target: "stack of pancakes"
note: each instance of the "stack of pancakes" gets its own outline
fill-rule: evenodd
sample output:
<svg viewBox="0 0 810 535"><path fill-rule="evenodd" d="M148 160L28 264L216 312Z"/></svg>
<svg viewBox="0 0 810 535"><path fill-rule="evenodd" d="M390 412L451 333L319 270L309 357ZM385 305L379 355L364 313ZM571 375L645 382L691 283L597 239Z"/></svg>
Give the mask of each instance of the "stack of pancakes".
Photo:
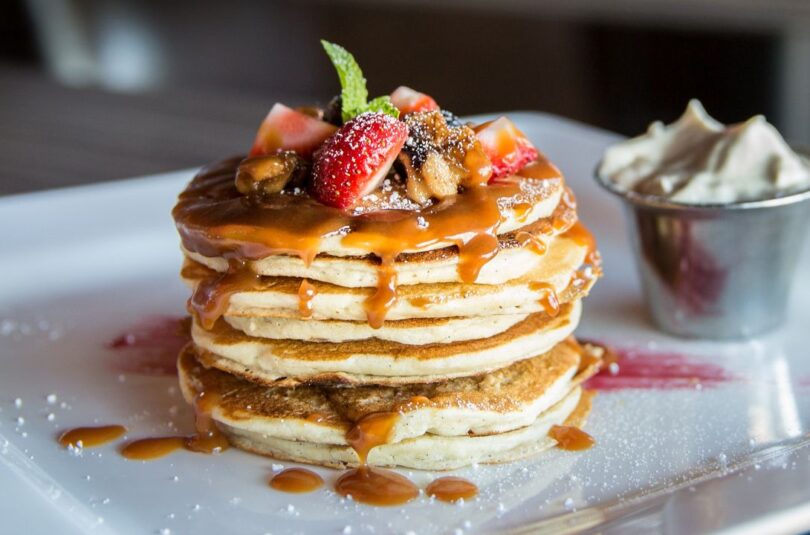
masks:
<svg viewBox="0 0 810 535"><path fill-rule="evenodd" d="M454 206L435 206L432 211L399 212L389 227L363 213L336 215L323 206L323 222L313 223L299 213L317 211L306 198L271 206L248 206L233 189L235 159L202 171L182 194L174 213L186 257L181 276L192 289L192 343L183 350L178 363L183 391L188 401L207 395L210 416L235 446L278 458L336 467L358 465L358 457L345 436L364 416L384 412L399 415L384 444L370 450L369 464L445 470L473 463L509 461L556 445L547 435L553 425L583 425L591 400L579 385L599 368L598 349L580 346L572 337L581 314L581 301L599 274L598 257L591 236L577 220L575 203L559 172L544 159L503 187L486 187L488 196L467 200L461 192ZM433 239L416 239L406 228L431 228ZM482 225L487 207L496 214L495 224Z"/></svg>

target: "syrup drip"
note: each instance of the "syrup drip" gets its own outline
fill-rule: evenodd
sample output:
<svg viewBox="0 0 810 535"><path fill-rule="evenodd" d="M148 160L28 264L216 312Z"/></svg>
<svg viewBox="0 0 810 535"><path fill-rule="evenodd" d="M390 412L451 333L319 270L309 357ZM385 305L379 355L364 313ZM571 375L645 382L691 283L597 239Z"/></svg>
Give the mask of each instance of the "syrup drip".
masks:
<svg viewBox="0 0 810 535"><path fill-rule="evenodd" d="M546 282L534 281L529 283L529 289L533 291L540 291L542 294L538 302L542 307L545 313L551 317L555 317L559 314L560 308L560 303L554 286Z"/></svg>
<svg viewBox="0 0 810 535"><path fill-rule="evenodd" d="M598 259L598 253L596 247L596 243L595 239L591 233L581 222L578 221L565 231L562 236L573 241L579 245L587 247L586 263L597 265L600 263Z"/></svg>
<svg viewBox="0 0 810 535"><path fill-rule="evenodd" d="M547 251L547 245L543 240L543 239L536 235L525 231L521 231L516 234L516 239L521 247L527 247L535 253L540 256L544 255Z"/></svg>
<svg viewBox="0 0 810 535"><path fill-rule="evenodd" d="M478 487L473 483L463 478L452 476L447 476L436 479L427 486L426 493L429 496L433 496L440 501L449 502L455 502L461 499L468 500L474 497L478 494Z"/></svg>
<svg viewBox="0 0 810 535"><path fill-rule="evenodd" d="M107 425L109 426L87 427L80 427L69 430L61 434L58 441L62 446L67 448L69 446L87 448L97 447L117 439L121 437L126 432L126 428L120 425Z"/></svg>
<svg viewBox="0 0 810 535"><path fill-rule="evenodd" d="M384 321L388 311L393 307L397 300L396 273L392 265L390 260L384 260L378 272L378 283L377 288L374 294L365 300L364 307L366 312L368 324L375 329L382 327Z"/></svg>
<svg viewBox="0 0 810 535"><path fill-rule="evenodd" d="M290 493L307 493L316 490L322 486L324 482L322 478L317 474L309 470L301 468L291 468L282 471L272 477L268 484L273 488L280 491Z"/></svg>
<svg viewBox="0 0 810 535"><path fill-rule="evenodd" d="M549 437L558 442L557 447L564 450L577 451L585 450L591 448L595 443L595 439L587 433L576 427L570 426L565 426L553 425L548 433Z"/></svg>
<svg viewBox="0 0 810 535"><path fill-rule="evenodd" d="M459 276L465 282L474 282L483 266L498 253L497 230L502 221L501 206L533 205L550 195L554 188L541 186L542 181L550 179L562 180L559 171L543 158L521 170L522 179L503 179L487 186L472 186L453 198L419 210L421 225L411 210L384 210L356 215L322 205L306 195L276 195L259 203L239 194L234 185L234 174L238 159L233 159L207 169L198 175L181 195L173 213L183 244L187 250L211 257L222 257L244 261L260 259L272 255L297 255L307 266L312 262L324 238L342 235L341 245L365 251L381 259L377 292L369 298L366 308L372 327L381 325L387 312L396 301L396 285L394 263L400 254L430 247L456 245L459 250ZM229 273L199 286L189 306L208 329L227 308L227 301L240 284L253 285L258 277L232 263ZM219 291L215 286L226 287Z"/></svg>
<svg viewBox="0 0 810 535"><path fill-rule="evenodd" d="M426 308L434 302L430 299L425 297L415 297L408 300L411 305L417 308L423 309Z"/></svg>
<svg viewBox="0 0 810 535"><path fill-rule="evenodd" d="M367 457L370 450L377 446L385 444L389 439L394 426L399 418L399 414L395 412L379 412L367 415L358 420L355 424L348 432L346 436L347 441L357 454L361 465L365 465L367 461Z"/></svg>
<svg viewBox="0 0 810 535"><path fill-rule="evenodd" d="M195 399L194 405L195 413L195 423L196 433L185 440L184 447L191 451L208 454L215 453L219 453L229 448L230 444L224 434L218 429L210 415L212 409L219 402L219 398L215 395L209 394L205 392L201 392Z"/></svg>
<svg viewBox="0 0 810 535"><path fill-rule="evenodd" d="M151 437L138 440L129 443L122 448L121 453L126 459L143 461L157 459L165 456L181 448L190 451L207 454L219 453L229 448L230 444L224 434L218 429L210 415L211 410L218 402L217 396L201 392L194 401L196 434L184 436Z"/></svg>
<svg viewBox="0 0 810 535"><path fill-rule="evenodd" d="M346 435L347 441L357 454L360 462L360 467L348 471L339 477L335 484L335 489L338 494L351 497L356 501L367 504L385 506L399 505L411 501L419 495L418 488L409 480L403 476L394 472L368 466L367 461L368 454L374 447L387 443L394 426L400 415L395 411L368 414L356 422Z"/></svg>
<svg viewBox="0 0 810 535"><path fill-rule="evenodd" d="M185 437L175 436L159 437L141 439L133 441L125 445L121 450L121 455L127 459L144 461L151 460L163 457L175 451L184 447L185 441Z"/></svg>
<svg viewBox="0 0 810 535"><path fill-rule="evenodd" d="M313 300L317 293L316 288L305 279L302 279L298 292L299 304L299 312L301 317L307 319L311 318L313 313Z"/></svg>
<svg viewBox="0 0 810 535"><path fill-rule="evenodd" d="M232 259L229 263L229 270L224 273L219 273L200 280L193 292L188 304L190 310L205 329L211 329L217 320L226 312L229 305L230 298L234 293L259 289L262 287L261 280L243 261Z"/></svg>

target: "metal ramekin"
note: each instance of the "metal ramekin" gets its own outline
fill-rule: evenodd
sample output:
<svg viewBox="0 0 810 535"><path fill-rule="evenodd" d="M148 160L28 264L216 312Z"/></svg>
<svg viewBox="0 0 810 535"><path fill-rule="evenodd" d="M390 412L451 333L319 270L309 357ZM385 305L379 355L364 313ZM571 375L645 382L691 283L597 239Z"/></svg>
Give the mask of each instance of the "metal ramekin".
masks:
<svg viewBox="0 0 810 535"><path fill-rule="evenodd" d="M622 199L648 310L654 322L664 331L678 336L711 339L735 339L752 337L775 328L784 322L788 298L797 262L810 221L810 189L777 198L726 204L692 205L671 202L666 199L617 189L611 182L599 176L597 167L596 180L605 189Z"/></svg>

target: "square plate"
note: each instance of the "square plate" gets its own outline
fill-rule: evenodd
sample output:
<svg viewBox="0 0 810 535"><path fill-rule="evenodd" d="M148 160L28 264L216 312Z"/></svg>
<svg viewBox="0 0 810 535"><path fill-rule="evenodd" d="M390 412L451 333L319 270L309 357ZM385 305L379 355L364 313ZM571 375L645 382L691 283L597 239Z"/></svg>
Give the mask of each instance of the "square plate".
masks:
<svg viewBox="0 0 810 535"><path fill-rule="evenodd" d="M346 501L327 489L303 496L280 494L267 487L266 478L282 464L233 449L216 457L182 452L148 463L126 461L113 444L72 455L54 441L62 429L96 423L124 423L133 437L190 431L192 418L171 375L159 373L166 360L144 368L142 358L160 358L160 348L110 349L110 342L121 333L135 333L166 316L182 316L188 292L177 278L181 257L169 211L192 170L139 179L0 199L0 228L4 228L0 260L0 488L3 531L77 533L416 533L517 531L659 531L691 533L721 529L795 531L810 527L810 448L806 431L810 422L810 364L803 335L810 315L810 248L805 247L792 298L790 320L780 331L745 343L715 343L673 339L656 332L645 319L640 292L618 204L593 183L592 172L605 147L618 136L542 113L509 113L517 124L563 171L577 195L581 217L594 232L605 260L605 275L587 301L579 336L611 343L625 356L615 374L602 375L593 386L600 388L588 427L599 443L587 452L558 451L506 465L470 467L456 472L480 485L481 496L465 504L436 504L423 497L401 508L372 508ZM421 486L430 481L434 474L406 471ZM319 470L329 485L338 476L336 471Z"/></svg>

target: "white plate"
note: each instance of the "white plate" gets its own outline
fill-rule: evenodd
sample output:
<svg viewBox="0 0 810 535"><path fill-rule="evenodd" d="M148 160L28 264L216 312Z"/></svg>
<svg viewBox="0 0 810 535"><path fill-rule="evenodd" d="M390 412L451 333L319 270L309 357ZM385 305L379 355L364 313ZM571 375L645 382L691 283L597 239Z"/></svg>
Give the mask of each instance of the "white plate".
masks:
<svg viewBox="0 0 810 535"><path fill-rule="evenodd" d="M587 302L580 335L646 351L687 353L693 365L716 364L736 380L699 384L686 389L623 389L599 394L588 427L599 443L583 453L558 451L523 462L459 470L483 489L479 498L461 506L432 503L423 498L400 508L372 508L348 502L325 490L298 496L276 493L265 484L274 462L234 450L217 457L182 452L148 463L125 461L111 444L73 456L54 442L59 430L95 422L126 424L130 438L171 432L173 421L181 431L190 431L191 417L170 377L121 372L127 358L138 358L134 351L113 351L105 347L113 337L150 316L182 314L187 293L177 277L181 257L169 212L175 197L192 174L188 171L123 182L0 199L0 495L3 533L230 533L408 533L581 530L599 526L605 531L660 531L690 533L720 529L797 531L810 526L810 449L805 431L810 423L810 361L804 341L810 315L810 251L806 247L792 298L790 322L780 332L746 343L713 343L677 340L659 334L646 322L624 227L616 201L597 189L590 175L604 147L618 138L607 133L544 114L511 113L521 128L561 167L578 196L581 216L596 234L605 260L605 276ZM432 474L407 472L419 485L427 484ZM329 483L337 472L320 470ZM51 393L59 398L53 405L45 399Z"/></svg>

